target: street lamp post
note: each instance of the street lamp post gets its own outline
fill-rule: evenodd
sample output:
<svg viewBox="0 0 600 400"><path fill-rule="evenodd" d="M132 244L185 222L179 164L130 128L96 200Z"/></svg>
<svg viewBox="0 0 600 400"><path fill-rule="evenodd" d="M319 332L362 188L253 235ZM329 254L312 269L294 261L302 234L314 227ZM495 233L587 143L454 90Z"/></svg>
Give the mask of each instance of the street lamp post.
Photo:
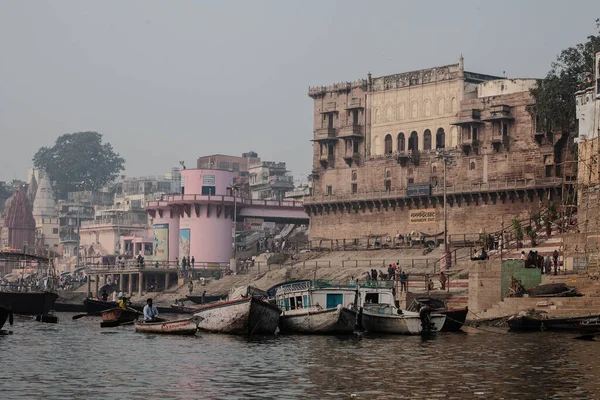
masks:
<svg viewBox="0 0 600 400"><path fill-rule="evenodd" d="M237 236L236 238L237 230L237 195L239 188L238 184L234 184L231 186L234 198L234 207L233 220L234 220L232 233L233 237L233 259L236 272L237 270Z"/></svg>
<svg viewBox="0 0 600 400"><path fill-rule="evenodd" d="M443 161L443 222L444 226L443 230L444 234L444 245L443 249L444 257L444 265L446 269L450 268L451 264L451 258L449 253L448 240L447 215L448 215L447 206L447 164L449 157L449 155L443 151L437 150L437 157Z"/></svg>

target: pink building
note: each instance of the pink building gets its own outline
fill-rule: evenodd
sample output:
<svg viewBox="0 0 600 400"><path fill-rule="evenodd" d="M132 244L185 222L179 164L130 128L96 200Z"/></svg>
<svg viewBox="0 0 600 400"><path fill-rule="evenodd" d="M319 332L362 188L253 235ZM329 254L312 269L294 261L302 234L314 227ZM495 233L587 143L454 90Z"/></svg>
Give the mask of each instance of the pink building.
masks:
<svg viewBox="0 0 600 400"><path fill-rule="evenodd" d="M234 198L231 192L233 173L227 170L213 169L186 169L181 171L182 181L180 195L169 195L166 201L149 202L146 209L153 220L153 249L152 260L161 261L171 261L180 260L184 257L194 257L196 263L228 263L232 255L232 237L234 206Z"/></svg>

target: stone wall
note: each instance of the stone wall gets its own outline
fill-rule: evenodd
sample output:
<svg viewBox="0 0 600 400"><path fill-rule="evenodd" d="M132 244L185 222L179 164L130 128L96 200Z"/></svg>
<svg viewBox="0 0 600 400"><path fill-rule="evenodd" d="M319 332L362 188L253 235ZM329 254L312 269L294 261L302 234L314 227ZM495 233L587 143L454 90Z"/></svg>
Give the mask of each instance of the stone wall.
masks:
<svg viewBox="0 0 600 400"><path fill-rule="evenodd" d="M493 260L489 261L485 261L471 262L469 269L469 300L468 304L469 310L475 313L483 312L497 303L502 300L501 291L502 270L500 260Z"/></svg>
<svg viewBox="0 0 600 400"><path fill-rule="evenodd" d="M365 237L369 235L376 235L384 237L388 235L407 234L414 230L431 234L443 233L443 206L439 205L423 207L421 209L435 209L435 223L409 223L409 211L420 210L398 207L378 210L365 208L358 210L333 211L310 215L310 239L351 239ZM482 229L488 232L499 231L504 219L504 226L509 228L512 219L526 219L540 210L540 198L533 201L525 200L519 200L503 203L499 201L495 204L464 204L460 205L456 204L448 207L448 235L472 233L478 234Z"/></svg>

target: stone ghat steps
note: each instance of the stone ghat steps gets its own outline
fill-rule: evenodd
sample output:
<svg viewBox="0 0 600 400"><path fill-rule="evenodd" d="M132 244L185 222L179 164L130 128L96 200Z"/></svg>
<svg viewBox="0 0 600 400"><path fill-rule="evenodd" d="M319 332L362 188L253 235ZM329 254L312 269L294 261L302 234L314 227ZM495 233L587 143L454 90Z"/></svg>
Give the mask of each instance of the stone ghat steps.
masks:
<svg viewBox="0 0 600 400"><path fill-rule="evenodd" d="M533 298L529 297L519 298L506 298L489 309L477 315L481 318L493 318L502 317L515 314L530 309L534 309L547 312L552 316L565 316L588 315L600 314L600 296L586 296L579 297L565 297L543 298Z"/></svg>

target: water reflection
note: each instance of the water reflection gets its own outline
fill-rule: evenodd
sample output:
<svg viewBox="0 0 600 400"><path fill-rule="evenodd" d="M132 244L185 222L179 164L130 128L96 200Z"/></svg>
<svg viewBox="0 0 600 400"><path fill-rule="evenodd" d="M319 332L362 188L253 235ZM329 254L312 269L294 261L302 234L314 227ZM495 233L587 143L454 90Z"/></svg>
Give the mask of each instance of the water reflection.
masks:
<svg viewBox="0 0 600 400"><path fill-rule="evenodd" d="M348 398L352 395L357 398L456 399L489 398L497 399L596 398L600 391L600 343L574 341L570 335L485 333L443 334L424 340L419 337L397 336L282 336L249 338L214 334L202 334L195 337L170 337L136 334L131 327L100 329L98 318L86 318L73 322L67 314L61 316L60 324L53 325L17 320L12 336L0 336L1 371L0 386L2 399L58 398L125 398L129 399L240 398Z"/></svg>

